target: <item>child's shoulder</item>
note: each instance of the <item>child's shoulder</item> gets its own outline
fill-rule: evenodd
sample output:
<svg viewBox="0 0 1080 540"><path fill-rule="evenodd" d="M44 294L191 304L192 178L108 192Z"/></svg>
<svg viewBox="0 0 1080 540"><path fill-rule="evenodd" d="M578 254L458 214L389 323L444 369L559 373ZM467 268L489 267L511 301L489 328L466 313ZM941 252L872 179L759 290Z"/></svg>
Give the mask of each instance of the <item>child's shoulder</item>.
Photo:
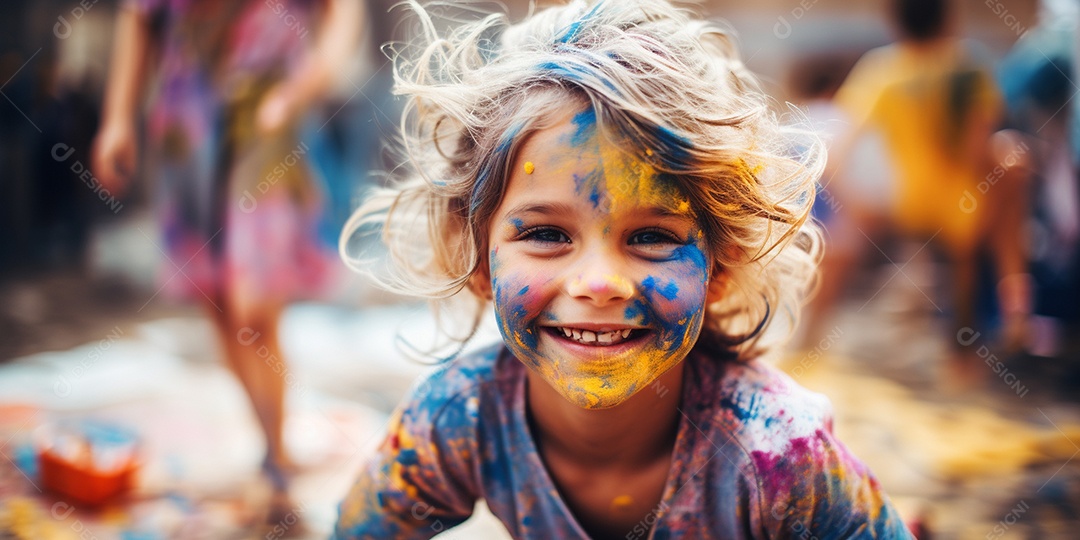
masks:
<svg viewBox="0 0 1080 540"><path fill-rule="evenodd" d="M710 421L737 439L742 447L750 453L759 452L773 453L782 452L798 439L815 438L823 432L831 433L833 416L831 402L823 395L804 388L780 370L759 360L752 360L744 362L725 362L705 369L714 370L715 387L709 389L707 384L700 387L707 390L697 397L699 407L711 409Z"/></svg>
<svg viewBox="0 0 1080 540"><path fill-rule="evenodd" d="M505 358L506 347L500 342L478 350L459 355L439 365L437 369L420 380L407 399L406 410L424 414L433 420L443 415L447 409L473 409L479 401L489 401L496 396L512 391L517 372L516 365Z"/></svg>

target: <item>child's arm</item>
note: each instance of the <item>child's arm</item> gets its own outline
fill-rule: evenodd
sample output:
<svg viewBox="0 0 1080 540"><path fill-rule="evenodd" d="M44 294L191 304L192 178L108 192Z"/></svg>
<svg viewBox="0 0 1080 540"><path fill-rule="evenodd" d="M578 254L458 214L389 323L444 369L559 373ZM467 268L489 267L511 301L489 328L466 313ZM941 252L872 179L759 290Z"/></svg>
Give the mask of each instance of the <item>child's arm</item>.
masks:
<svg viewBox="0 0 1080 540"><path fill-rule="evenodd" d="M476 426L455 400L439 403L434 400L419 398L411 400L408 406L396 413L390 424L388 434L375 455L361 472L358 479L342 503L334 539L387 538L429 538L466 520L471 514L477 498L472 462L477 453Z"/></svg>
<svg viewBox="0 0 1080 540"><path fill-rule="evenodd" d="M95 140L92 152L93 168L104 187L115 195L121 193L135 168L137 151L136 130L136 116L141 100L146 68L147 52L150 47L149 23L147 14L133 5L121 5L116 24L115 39L105 97L101 126Z"/></svg>
<svg viewBox="0 0 1080 540"><path fill-rule="evenodd" d="M321 18L322 22L316 43L299 68L269 92L260 105L257 115L257 125L263 132L273 132L285 125L310 104L324 97L339 80L342 69L357 53L356 47L360 31L366 16L361 0L331 0Z"/></svg>

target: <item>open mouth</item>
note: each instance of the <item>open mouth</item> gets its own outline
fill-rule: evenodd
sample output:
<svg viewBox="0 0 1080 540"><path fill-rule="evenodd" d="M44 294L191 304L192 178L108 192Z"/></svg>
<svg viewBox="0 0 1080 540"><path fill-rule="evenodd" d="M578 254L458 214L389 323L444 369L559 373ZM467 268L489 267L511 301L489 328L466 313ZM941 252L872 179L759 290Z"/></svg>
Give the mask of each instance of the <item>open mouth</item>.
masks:
<svg viewBox="0 0 1080 540"><path fill-rule="evenodd" d="M557 336L586 346L611 346L630 341L647 333L646 329L632 329L628 328L608 331L597 331L566 327L549 327L547 329Z"/></svg>

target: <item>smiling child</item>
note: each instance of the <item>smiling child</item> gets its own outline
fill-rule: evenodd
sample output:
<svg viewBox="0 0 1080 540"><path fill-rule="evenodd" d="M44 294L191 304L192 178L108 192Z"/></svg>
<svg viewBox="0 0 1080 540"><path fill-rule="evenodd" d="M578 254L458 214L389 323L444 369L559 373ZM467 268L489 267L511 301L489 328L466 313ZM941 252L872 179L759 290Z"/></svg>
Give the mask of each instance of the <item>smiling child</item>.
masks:
<svg viewBox="0 0 1080 540"><path fill-rule="evenodd" d="M780 123L722 29L660 0L575 2L541 11L513 26L496 14L440 38L426 10L413 4L429 40L412 60L397 59L397 92L408 97L404 134L411 175L372 196L350 221L342 247L356 231L376 225L389 251L390 273L377 273L369 260L350 261L390 290L436 298L474 296L481 312L493 306L503 340L485 350L452 358L409 396L393 415L387 437L342 504L336 535L340 538L427 538L465 521L481 498L515 538L911 538L871 472L833 436L830 403L758 360L771 344L764 336L779 314L793 324L814 271L820 244L817 228L806 221L824 156L814 135Z"/></svg>

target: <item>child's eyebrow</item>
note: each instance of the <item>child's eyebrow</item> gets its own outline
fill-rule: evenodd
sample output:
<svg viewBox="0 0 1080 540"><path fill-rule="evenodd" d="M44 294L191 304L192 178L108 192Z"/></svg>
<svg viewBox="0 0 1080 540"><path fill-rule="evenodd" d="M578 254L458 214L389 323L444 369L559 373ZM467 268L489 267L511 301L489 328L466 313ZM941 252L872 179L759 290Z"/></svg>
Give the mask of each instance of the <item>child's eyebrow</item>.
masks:
<svg viewBox="0 0 1080 540"><path fill-rule="evenodd" d="M573 205L561 202L545 202L541 203L526 203L513 207L505 213L504 218L511 219L526 215L536 215L548 217L552 216L571 215L576 211ZM633 209L633 214L663 219L673 219L692 222L695 220L690 213L680 208L676 209L668 206L655 205Z"/></svg>
<svg viewBox="0 0 1080 540"><path fill-rule="evenodd" d="M510 217L531 214L536 214L544 216L549 216L571 214L574 210L572 206L568 204L559 202L551 202L549 203L525 203L512 208L506 212L506 217Z"/></svg>

